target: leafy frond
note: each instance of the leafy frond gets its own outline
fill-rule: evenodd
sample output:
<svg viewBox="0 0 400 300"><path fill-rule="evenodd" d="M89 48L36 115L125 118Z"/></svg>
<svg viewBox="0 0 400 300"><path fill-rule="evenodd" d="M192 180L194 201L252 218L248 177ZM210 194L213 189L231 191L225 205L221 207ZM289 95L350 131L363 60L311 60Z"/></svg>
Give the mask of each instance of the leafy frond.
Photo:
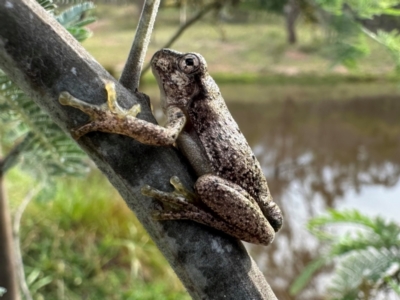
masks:
<svg viewBox="0 0 400 300"><path fill-rule="evenodd" d="M305 267L302 272L296 279L292 284L290 287L290 291L289 291L291 295L295 295L301 291L308 283L311 279L315 272L322 268L325 265L330 261L330 257L320 257L314 260Z"/></svg>
<svg viewBox="0 0 400 300"><path fill-rule="evenodd" d="M352 15L348 14L343 14L341 15L333 15L329 20L327 29L329 42L327 49L327 53L332 62L332 66L339 64L344 65L349 68L355 68L359 59L364 57L369 54L369 48L366 42L364 34L361 29L362 28Z"/></svg>
<svg viewBox="0 0 400 300"><path fill-rule="evenodd" d="M5 157L7 164L3 164L3 168L9 168L16 163L20 153L23 153L24 160L22 166L26 169L34 173L35 176L41 179L48 179L58 175L62 175L81 174L88 169L82 160L86 157L76 144L72 142L58 126L54 124L51 120L37 105L9 80L7 76L0 69L0 120L2 124L2 139L3 143L8 142L10 150L9 155ZM89 2L83 2L69 8L55 16L58 21L71 32L75 38L81 41L90 36L90 31L83 27L94 21L93 17L87 16L87 12L95 6ZM54 5L52 0L38 0L38 3L42 5L49 13L54 14L56 6ZM22 139L22 142L18 143L15 142Z"/></svg>
<svg viewBox="0 0 400 300"><path fill-rule="evenodd" d="M375 221L369 217L362 214L356 210L349 210L339 211L332 209L327 211L328 214L314 218L308 222L307 228L312 231L317 228L322 226L335 224L340 223L347 223L363 225L363 226L371 228L376 228L376 221ZM381 218L376 218L379 219L379 223L381 223Z"/></svg>
<svg viewBox="0 0 400 300"><path fill-rule="evenodd" d="M378 29L377 34L376 34L366 29L362 30L370 37L377 42L383 45L387 50L391 56L396 65L396 71L400 73L400 36L398 30L394 30L390 32L386 32Z"/></svg>
<svg viewBox="0 0 400 300"><path fill-rule="evenodd" d="M398 248L385 249L387 248L378 249L370 247L371 248L349 254L342 259L336 271L329 288L328 289L331 296L336 299L350 298L357 299L365 299L372 295L371 294L376 292L379 287L384 283L384 275L392 268L399 268L400 262L400 252Z"/></svg>
<svg viewBox="0 0 400 300"><path fill-rule="evenodd" d="M80 22L83 14L94 8L94 4L90 2L85 2L73 6L67 9L58 15L56 16L56 20L64 27L68 28L70 26L77 26L77 23Z"/></svg>
<svg viewBox="0 0 400 300"><path fill-rule="evenodd" d="M345 7L349 8L352 12L356 13L358 18L371 18L375 15L379 15L383 14L388 15L393 15L397 16L400 15L400 10L395 7L400 4L400 0L382 0L378 1L358 0L347 1L345 0L315 0L315 3L319 5L329 12L335 15L341 15Z"/></svg>
<svg viewBox="0 0 400 300"><path fill-rule="evenodd" d="M328 240L335 241L334 245L336 245L334 253L339 254L344 253L348 250L364 249L368 246L378 247L390 247L399 243L400 243L400 227L396 223L388 221L379 217L373 218L363 215L356 210L346 210L344 211L328 210L328 215L318 217L309 221L308 228L315 236L321 240ZM339 240L336 236L327 234L323 227L338 224L357 225L360 230L342 236Z"/></svg>
<svg viewBox="0 0 400 300"><path fill-rule="evenodd" d="M88 16L87 13L94 8L94 4L91 2L82 2L84 3L77 4L65 10L55 17L59 23L71 33L78 41L82 41L86 39L92 35L91 31L83 26L85 26L97 20L92 16Z"/></svg>
<svg viewBox="0 0 400 300"><path fill-rule="evenodd" d="M293 284L291 288L291 293L296 294L305 286L313 274L320 268L332 262L336 262L336 270L334 279L332 283L332 290L330 294L335 295L334 299L358 299L362 284L363 291L374 292L379 291L385 282L385 287L390 287L387 280L397 278L400 262L400 227L397 223L388 221L380 217L372 218L362 214L355 210L347 210L343 211L329 210L327 215L317 217L309 221L308 228L316 237L325 243L326 249L321 256L307 266ZM334 225L346 225L347 232L343 234L327 234L327 228ZM336 297L340 292L342 296Z"/></svg>
<svg viewBox="0 0 400 300"><path fill-rule="evenodd" d="M0 102L10 114L4 115L7 117L1 119L4 127L12 128L14 140L24 138L24 146L23 153L24 157L23 166L41 178L46 178L57 175L72 174L78 174L84 172L86 168L82 161L85 156L75 143L73 143L57 125L53 123L49 117L28 97L12 83L8 79L4 73L0 71Z"/></svg>
<svg viewBox="0 0 400 300"><path fill-rule="evenodd" d="M37 0L38 3L49 13L53 15L55 10L57 6L57 5L54 4L52 0Z"/></svg>
<svg viewBox="0 0 400 300"><path fill-rule="evenodd" d="M387 277L386 276L385 281L392 290L399 296L400 296L400 283L389 277Z"/></svg>
<svg viewBox="0 0 400 300"><path fill-rule="evenodd" d="M355 68L359 59L367 56L370 52L370 48L364 37L369 36L386 47L395 61L397 70L400 70L400 59L399 55L400 41L396 32L389 33L382 31L375 34L364 28L362 20L370 19L374 17L383 15L400 16L400 0L373 1L367 0L315 0L315 4L319 6L323 11L321 20L324 20L329 35L326 49L328 55L332 61L332 65L341 64L349 68Z"/></svg>

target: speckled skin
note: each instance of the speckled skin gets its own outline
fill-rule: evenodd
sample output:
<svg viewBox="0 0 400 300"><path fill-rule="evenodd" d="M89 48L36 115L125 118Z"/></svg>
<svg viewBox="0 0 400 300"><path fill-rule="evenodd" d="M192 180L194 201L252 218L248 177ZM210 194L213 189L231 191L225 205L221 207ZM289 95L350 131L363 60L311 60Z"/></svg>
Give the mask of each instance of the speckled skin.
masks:
<svg viewBox="0 0 400 300"><path fill-rule="evenodd" d="M273 240L274 234L282 225L282 215L280 209L273 201L269 191L267 183L259 164L241 131L229 112L221 95L218 87L207 71L207 64L201 55L194 53L183 54L169 49L164 49L159 51L153 56L151 64L162 94L163 107L167 111L171 106L180 108L186 117L185 126L177 141L178 146L188 158L199 176L194 189L202 201L213 212L206 212L216 219L222 219L224 224L216 226L210 221L199 220L197 216L191 218L224 231L245 241L267 245ZM164 215L164 219L172 219L182 217L182 211Z"/></svg>
<svg viewBox="0 0 400 300"><path fill-rule="evenodd" d="M163 127L134 118L140 110L139 106L127 111L118 106L114 86L110 83L106 83L108 98L108 105L94 106L78 100L65 91L60 96L60 103L77 107L91 116L91 122L73 131L73 135L77 138L91 131L113 132L130 136L145 144L156 145L171 145L175 143L188 159L199 177L194 186L196 195L190 195L175 176L170 180L175 189L174 193L166 193L147 186L142 189L143 194L153 197L170 205L170 209L153 213L154 217L161 220L189 219L216 228L242 240L252 243L267 245L273 241L276 232L281 228L283 219L280 209L273 201L265 178L259 164L247 142L228 110L217 86L207 71L207 64L201 55L194 53L183 54L169 49L163 49L155 53L151 61L152 69L160 88L163 109L168 118L167 125Z"/></svg>

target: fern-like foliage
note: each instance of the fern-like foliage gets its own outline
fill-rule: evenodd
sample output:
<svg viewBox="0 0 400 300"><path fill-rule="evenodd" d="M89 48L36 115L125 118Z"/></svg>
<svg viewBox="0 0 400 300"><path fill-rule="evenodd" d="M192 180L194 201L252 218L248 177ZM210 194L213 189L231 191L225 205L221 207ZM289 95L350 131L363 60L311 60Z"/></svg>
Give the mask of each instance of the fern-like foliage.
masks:
<svg viewBox="0 0 400 300"><path fill-rule="evenodd" d="M343 8L347 7L357 14L358 17L366 19L371 18L375 15L379 15L383 14L388 15L393 15L397 16L400 15L400 10L395 8L400 2L399 0L378 0L380 1L363 0L314 0L314 2L322 7L326 10L333 14L337 15L341 15L343 12Z"/></svg>
<svg viewBox="0 0 400 300"><path fill-rule="evenodd" d="M71 141L59 127L28 97L14 84L9 79L0 69L0 101L1 143L4 150L9 151L5 158L2 168L3 173L13 166L23 156L22 166L34 174L35 178L47 180L59 175L83 174L88 168L83 162L85 155L75 143ZM85 16L87 12L94 7L92 3L86 2L75 5L56 15L56 7L51 0L37 0L40 4L52 14L78 40L83 40L90 36L90 31L83 27L94 21L94 18Z"/></svg>
<svg viewBox="0 0 400 300"><path fill-rule="evenodd" d="M327 54L332 62L332 66L341 64L353 70L357 65L358 60L366 56L370 53L368 44L367 43L360 24L356 22L352 16L348 14L344 14L340 15L333 15L329 20L329 25L327 28L329 43Z"/></svg>
<svg viewBox="0 0 400 300"><path fill-rule="evenodd" d="M387 48L393 58L396 65L396 69L400 71L400 56L399 58L400 39L397 32L388 33L381 31L376 35L367 30L362 24L361 20L370 19L376 16L383 15L400 16L400 0L373 1L367 0L314 0L313 2L325 12L321 20L325 21L329 41L327 49L328 54L334 65L341 64L349 68L355 68L359 59L367 56L370 52L370 48L365 37L370 37Z"/></svg>
<svg viewBox="0 0 400 300"><path fill-rule="evenodd" d="M341 259L340 263L336 269L334 276L328 289L329 295L334 299L371 299L376 298L377 293L388 288L385 279L388 275L392 281L400 279L392 275L392 271L398 272L400 265L400 251L398 247L386 248L378 248L370 247L360 251L351 251Z"/></svg>
<svg viewBox="0 0 400 300"><path fill-rule="evenodd" d="M364 33L365 33L374 40L379 43L385 46L385 47L389 53L395 63L397 73L400 73L400 37L399 32L398 30L394 30L390 32L386 32L378 29L377 34L376 34L364 28L363 29Z"/></svg>
<svg viewBox="0 0 400 300"><path fill-rule="evenodd" d="M37 1L49 14L54 15L55 10L57 7L57 5L51 0L37 0Z"/></svg>
<svg viewBox="0 0 400 300"><path fill-rule="evenodd" d="M90 37L92 33L89 29L85 28L86 25L93 23L96 19L91 16L86 16L86 13L94 8L94 4L91 2L84 2L75 5L64 11L55 17L59 23L69 31L78 41L82 41Z"/></svg>
<svg viewBox="0 0 400 300"><path fill-rule="evenodd" d="M24 159L23 164L24 168L29 170L34 173L35 177L43 179L50 178L55 175L81 173L83 170L82 158L84 157L82 151L73 143L69 139L32 100L28 97L12 83L8 79L5 74L0 72L0 89L2 106L8 110L8 114L2 114L2 122L9 131L7 137L8 142L11 143L16 140L21 140L18 146L13 146L18 148L17 154L23 154ZM13 166L18 160L14 160L9 162L6 170Z"/></svg>
<svg viewBox="0 0 400 300"><path fill-rule="evenodd" d="M322 255L309 264L291 287L291 294L297 294L306 285L316 271L328 264L335 263L335 272L328 289L331 299L371 299L376 293L388 291L398 292L400 279L400 228L399 224L391 222L379 217L373 218L366 216L355 210L349 210L341 212L331 209L326 216L320 216L309 221L308 228L320 241L324 242L326 248ZM345 225L350 229L342 235L329 233L326 229L338 224Z"/></svg>

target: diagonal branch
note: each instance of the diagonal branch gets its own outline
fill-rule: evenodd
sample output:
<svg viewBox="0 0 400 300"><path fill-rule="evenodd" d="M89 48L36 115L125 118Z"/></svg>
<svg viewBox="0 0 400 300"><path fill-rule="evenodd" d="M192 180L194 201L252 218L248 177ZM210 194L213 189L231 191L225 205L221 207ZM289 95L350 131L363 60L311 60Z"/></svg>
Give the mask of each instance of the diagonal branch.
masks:
<svg viewBox="0 0 400 300"><path fill-rule="evenodd" d="M159 222L152 219L151 215L156 203L141 195L140 190L145 183L161 190L172 191L169 180L173 175L178 176L186 186L192 186L194 177L184 158L173 147L156 147L146 146L126 137L113 134L95 132L82 137L78 142L112 183L141 222L182 281L193 299L276 299L265 279L240 242L210 228L188 221L173 221ZM86 122L87 116L74 108L62 106L57 100L62 91L69 91L73 96L99 106L106 101L104 86L104 80L114 81L120 104L125 107L129 107L136 103L141 105L142 111L137 117L152 122L156 122L150 111L147 98L138 93L131 93L108 74L82 47L78 42L33 0L8 0L0 2L0 66L13 81L44 110L66 132Z"/></svg>
<svg viewBox="0 0 400 300"><path fill-rule="evenodd" d="M13 147L9 153L0 161L0 174L6 174L6 172L16 164L20 158L21 153L22 153L27 146L31 143L33 136L34 136L32 132L29 132L24 138L23 140Z"/></svg>

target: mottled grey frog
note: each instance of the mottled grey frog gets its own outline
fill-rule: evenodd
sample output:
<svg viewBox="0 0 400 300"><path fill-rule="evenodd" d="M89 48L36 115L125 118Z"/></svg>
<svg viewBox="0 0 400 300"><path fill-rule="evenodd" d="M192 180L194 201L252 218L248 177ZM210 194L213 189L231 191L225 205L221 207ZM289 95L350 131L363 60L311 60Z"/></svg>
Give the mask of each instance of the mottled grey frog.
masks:
<svg viewBox="0 0 400 300"><path fill-rule="evenodd" d="M176 189L171 193L163 192L147 186L142 187L142 193L169 204L171 208L155 213L155 219L166 220L189 219L215 228L247 242L266 245L272 242L276 232L281 228L283 219L279 208L271 197L267 183L260 166L246 140L228 110L217 85L208 73L206 61L200 54L194 53L183 54L169 49L163 49L155 53L151 61L152 70L158 82L161 94L162 106L168 118L165 127L158 126L136 118L136 114L141 110L137 105L128 112L118 106L113 83L105 83L108 94L108 103L101 107L90 105L73 97L65 91L60 96L60 103L74 106L89 114L93 121L74 131L75 138L94 130L117 133L130 136L143 143L154 145L171 145L175 143L180 150L187 158L198 175L194 188L196 194L188 193L176 177L171 178L171 183Z"/></svg>

